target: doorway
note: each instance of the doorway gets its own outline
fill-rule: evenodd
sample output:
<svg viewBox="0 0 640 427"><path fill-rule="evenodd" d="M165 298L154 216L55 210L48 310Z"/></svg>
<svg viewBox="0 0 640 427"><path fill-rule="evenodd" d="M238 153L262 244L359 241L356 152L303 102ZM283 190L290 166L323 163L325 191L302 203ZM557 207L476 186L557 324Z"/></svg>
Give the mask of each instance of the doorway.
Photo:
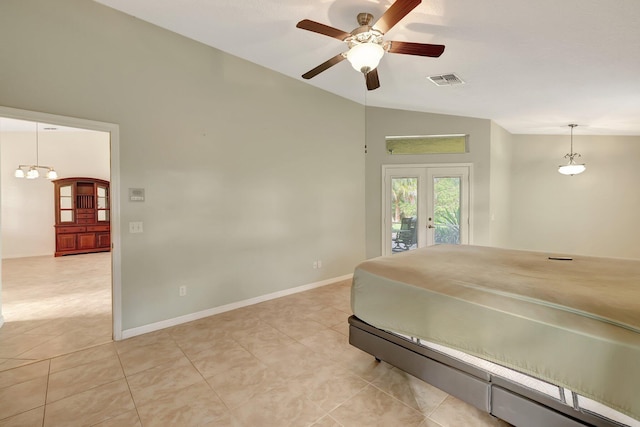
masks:
<svg viewBox="0 0 640 427"><path fill-rule="evenodd" d="M469 244L470 231L470 184L471 164L443 164L441 165L383 165L382 182L383 205L382 220L382 255L389 255L436 244Z"/></svg>
<svg viewBox="0 0 640 427"><path fill-rule="evenodd" d="M119 340L122 336L121 320L120 255L119 186L119 129L117 125L80 119L16 109L0 106L0 118L13 119L36 123L45 123L58 126L106 133L108 141L107 158L107 164L109 179L111 183L111 251L106 266L108 285L108 294L110 298L110 323L109 327L111 339ZM5 180L9 181L13 178L16 165L10 166L4 161L0 170L1 173L0 184ZM3 317L2 306L3 301L0 297L0 327L7 319ZM38 262L37 258L54 260L53 253L49 257L35 256L33 260ZM69 263L72 256L55 258L63 262ZM86 257L100 257L101 254L87 254ZM41 207L43 209L52 210L54 205ZM4 248L0 244L0 255L3 255ZM3 222L10 217L5 212L6 218L0 218ZM3 205L11 200L2 200ZM54 185L49 184L51 193ZM103 259L97 262L105 265ZM3 285L0 279L0 292ZM0 235L2 239L9 236ZM69 322L70 327L73 322Z"/></svg>

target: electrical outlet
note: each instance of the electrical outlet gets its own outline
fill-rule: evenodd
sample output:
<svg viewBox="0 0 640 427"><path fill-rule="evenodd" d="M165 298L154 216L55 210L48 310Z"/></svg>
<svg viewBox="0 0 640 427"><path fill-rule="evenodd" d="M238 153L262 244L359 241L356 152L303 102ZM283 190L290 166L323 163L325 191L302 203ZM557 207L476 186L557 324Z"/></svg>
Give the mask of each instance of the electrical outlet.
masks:
<svg viewBox="0 0 640 427"><path fill-rule="evenodd" d="M179 296L182 297L187 295L187 286L185 285L181 285L179 288Z"/></svg>
<svg viewBox="0 0 640 427"><path fill-rule="evenodd" d="M322 260L317 260L317 268L322 268Z"/></svg>
<svg viewBox="0 0 640 427"><path fill-rule="evenodd" d="M316 269L318 268L318 264L317 261L314 261L313 264L313 268Z"/></svg>

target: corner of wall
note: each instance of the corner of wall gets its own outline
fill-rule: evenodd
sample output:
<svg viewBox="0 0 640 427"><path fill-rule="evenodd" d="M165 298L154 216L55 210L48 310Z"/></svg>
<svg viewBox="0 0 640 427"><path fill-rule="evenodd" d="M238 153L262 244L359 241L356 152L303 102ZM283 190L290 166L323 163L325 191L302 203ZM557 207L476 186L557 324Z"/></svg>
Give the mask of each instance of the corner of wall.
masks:
<svg viewBox="0 0 640 427"><path fill-rule="evenodd" d="M497 247L510 247L511 205L511 175L513 135L493 121L491 121L490 142L490 195L489 199L490 211L490 245Z"/></svg>

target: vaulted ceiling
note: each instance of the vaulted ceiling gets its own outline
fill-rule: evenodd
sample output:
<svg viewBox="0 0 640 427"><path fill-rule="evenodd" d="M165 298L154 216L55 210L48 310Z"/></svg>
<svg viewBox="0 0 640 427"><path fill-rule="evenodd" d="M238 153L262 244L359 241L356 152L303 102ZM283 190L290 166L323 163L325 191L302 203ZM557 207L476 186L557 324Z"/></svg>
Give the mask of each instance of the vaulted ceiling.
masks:
<svg viewBox="0 0 640 427"><path fill-rule="evenodd" d="M640 135L640 0L424 0L385 35L385 39L447 45L440 58L433 58L385 53L378 68L381 87L372 91L366 91L363 75L343 61L309 80L301 79L302 74L347 49L340 40L296 28L300 20L309 19L349 32L358 26L356 15L361 12L372 13L377 20L394 0L95 0L103 4L309 84L366 105L491 119L514 134L567 134L569 123L579 123L576 134ZM427 76L456 73L466 84L438 87Z"/></svg>

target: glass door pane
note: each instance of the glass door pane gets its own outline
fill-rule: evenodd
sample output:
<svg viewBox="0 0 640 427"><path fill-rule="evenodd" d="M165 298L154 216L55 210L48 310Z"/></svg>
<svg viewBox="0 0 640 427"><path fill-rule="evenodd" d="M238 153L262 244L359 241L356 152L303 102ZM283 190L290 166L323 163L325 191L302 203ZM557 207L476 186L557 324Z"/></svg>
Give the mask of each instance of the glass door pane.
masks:
<svg viewBox="0 0 640 427"><path fill-rule="evenodd" d="M461 200L461 177L433 177L433 187L434 191L433 198L433 225L435 226L434 233L434 244L460 244L461 240L460 226Z"/></svg>
<svg viewBox="0 0 640 427"><path fill-rule="evenodd" d="M393 177L391 180L391 210L390 214L391 222L391 249L392 253L401 252L417 248L417 242L418 188L418 177Z"/></svg>
<svg viewBox="0 0 640 427"><path fill-rule="evenodd" d="M98 221L109 221L109 209L108 188L98 185L96 194L97 198L97 211Z"/></svg>
<svg viewBox="0 0 640 427"><path fill-rule="evenodd" d="M427 244L469 244L469 170L467 166L454 167L430 168L428 172L429 192L427 227Z"/></svg>
<svg viewBox="0 0 640 427"><path fill-rule="evenodd" d="M74 217L72 187L71 185L65 185L60 187L59 192L59 208L60 215L59 222L74 222Z"/></svg>

